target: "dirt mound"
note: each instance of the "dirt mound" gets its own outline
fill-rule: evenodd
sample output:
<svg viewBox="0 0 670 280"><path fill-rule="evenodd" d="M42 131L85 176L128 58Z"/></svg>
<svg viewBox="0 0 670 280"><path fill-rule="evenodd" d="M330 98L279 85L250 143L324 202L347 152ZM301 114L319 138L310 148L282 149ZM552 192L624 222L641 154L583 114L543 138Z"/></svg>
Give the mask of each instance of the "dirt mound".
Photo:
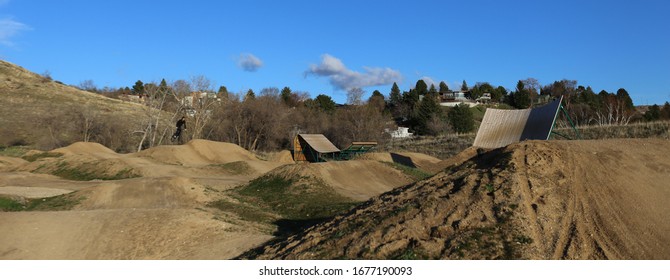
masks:
<svg viewBox="0 0 670 280"><path fill-rule="evenodd" d="M249 246L260 244L272 236L259 234L246 225L238 222L232 223L213 219L211 214L195 209L102 209L87 211L60 211L0 213L0 221L4 226L0 227L0 259L90 259L166 259L170 260L189 259L230 259Z"/></svg>
<svg viewBox="0 0 670 280"><path fill-rule="evenodd" d="M368 153L361 155L361 159L366 159L379 161L392 163L396 163L404 165L409 167L416 168L427 171L428 172L435 173L441 170L439 164L441 161L440 159L427 155L419 153L410 152L396 153L386 153L376 152L374 153Z"/></svg>
<svg viewBox="0 0 670 280"><path fill-rule="evenodd" d="M164 163L182 165L204 165L216 163L226 163L247 160L258 160L253 154L237 145L231 143L217 142L205 140L193 140L184 145L160 146L144 150L136 154L139 157L146 157Z"/></svg>
<svg viewBox="0 0 670 280"><path fill-rule="evenodd" d="M378 161L368 160L352 160L348 161L339 161L319 163L288 165L276 170L270 171L279 175L296 175L299 177L305 177L316 178L331 187L338 193L343 196L359 201L363 201L393 189L413 182L411 178L392 166Z"/></svg>
<svg viewBox="0 0 670 280"><path fill-rule="evenodd" d="M281 163L285 163L289 164L290 163L294 163L292 152L288 150L283 151L271 154L268 158L269 161L277 162Z"/></svg>
<svg viewBox="0 0 670 280"><path fill-rule="evenodd" d="M0 156L0 171L5 170L9 170L21 165L28 163L24 160L19 158L14 157L10 157Z"/></svg>
<svg viewBox="0 0 670 280"><path fill-rule="evenodd" d="M28 162L17 160L4 162L0 157L0 170L22 171L53 174L69 179L84 180L101 179L105 180L130 178L139 176L144 177L191 177L196 176L205 177L227 175L231 177L242 177L243 181L251 177L256 177L286 163L260 160L248 151L234 144L202 140L194 140L185 145L170 145L154 147L137 153L125 154L118 154L97 143L76 143L66 147L53 150L47 153L41 152L35 152L35 162Z"/></svg>
<svg viewBox="0 0 670 280"><path fill-rule="evenodd" d="M245 254L241 258L283 259L566 259L670 259L670 223L670 189L667 184L670 179L670 140L628 139L599 141L527 141L477 155L426 180L385 193L342 215L282 241L275 242Z"/></svg>
<svg viewBox="0 0 670 280"><path fill-rule="evenodd" d="M98 143L90 142L76 142L66 147L55 149L50 152L55 153L61 153L67 155L75 154L76 155L84 155L102 159L109 158L114 158L120 156L110 149Z"/></svg>

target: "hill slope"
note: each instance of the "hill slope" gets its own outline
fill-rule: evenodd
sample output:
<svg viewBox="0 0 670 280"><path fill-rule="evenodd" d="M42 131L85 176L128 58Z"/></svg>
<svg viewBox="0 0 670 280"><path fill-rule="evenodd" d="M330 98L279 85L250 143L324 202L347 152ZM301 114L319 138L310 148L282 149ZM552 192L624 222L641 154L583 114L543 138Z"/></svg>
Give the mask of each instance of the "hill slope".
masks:
<svg viewBox="0 0 670 280"><path fill-rule="evenodd" d="M670 219L666 218L670 209L670 160L666 155L670 153L670 141L629 139L598 141L527 141L473 157L426 180L391 191L373 199L343 215L282 241L275 242L248 252L240 258L279 259L576 259L670 259Z"/></svg>
<svg viewBox="0 0 670 280"><path fill-rule="evenodd" d="M115 123L125 123L132 124L145 116L145 107L137 104L124 102L81 90L56 82L18 66L5 61L0 60L0 115L0 146L10 146L16 144L23 144L34 145L43 149L49 149L60 146L59 141L65 138L72 138L72 135L65 135L68 129L82 119L101 120L106 117L113 119Z"/></svg>

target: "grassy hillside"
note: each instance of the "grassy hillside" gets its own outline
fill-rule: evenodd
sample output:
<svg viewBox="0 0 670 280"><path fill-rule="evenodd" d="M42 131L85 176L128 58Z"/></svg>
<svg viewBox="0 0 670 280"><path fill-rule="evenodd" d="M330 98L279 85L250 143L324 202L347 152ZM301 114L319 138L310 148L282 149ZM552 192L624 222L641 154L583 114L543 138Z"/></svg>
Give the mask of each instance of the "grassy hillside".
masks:
<svg viewBox="0 0 670 280"><path fill-rule="evenodd" d="M86 128L90 130L97 129L101 135L108 134L106 146L118 150L123 150L130 135L124 135L114 143L113 139L116 134L128 133L137 127L140 121L146 118L146 108L141 105L108 98L100 95L80 90L43 76L30 72L23 68L5 61L0 61L0 128L0 146L7 146L24 145L42 149L50 149L83 140L82 132Z"/></svg>

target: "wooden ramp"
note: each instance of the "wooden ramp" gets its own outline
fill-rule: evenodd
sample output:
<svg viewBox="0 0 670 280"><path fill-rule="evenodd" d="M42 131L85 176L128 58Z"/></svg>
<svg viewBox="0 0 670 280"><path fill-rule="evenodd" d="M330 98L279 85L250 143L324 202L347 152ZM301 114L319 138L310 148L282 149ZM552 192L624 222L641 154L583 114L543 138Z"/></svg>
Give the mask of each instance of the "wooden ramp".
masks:
<svg viewBox="0 0 670 280"><path fill-rule="evenodd" d="M554 125L559 110L561 105L562 97L546 105L534 109L512 110L487 109L475 139L473 146L483 148L497 148L504 147L513 143L525 140L548 140Z"/></svg>
<svg viewBox="0 0 670 280"><path fill-rule="evenodd" d="M299 161L318 162L325 161L325 156L329 156L332 158L341 151L322 134L298 134L294 139L293 143L294 145L294 160Z"/></svg>

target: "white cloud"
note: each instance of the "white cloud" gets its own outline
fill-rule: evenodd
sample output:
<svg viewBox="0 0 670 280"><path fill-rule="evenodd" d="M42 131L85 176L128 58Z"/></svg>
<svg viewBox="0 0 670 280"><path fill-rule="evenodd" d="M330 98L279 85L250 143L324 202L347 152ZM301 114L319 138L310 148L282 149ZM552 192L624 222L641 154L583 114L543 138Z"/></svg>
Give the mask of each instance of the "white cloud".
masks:
<svg viewBox="0 0 670 280"><path fill-rule="evenodd" d="M385 85L400 81L402 77L399 71L388 68L364 67L364 72L358 72L347 69L340 59L325 53L320 64L312 64L304 75L314 75L322 77L328 77L330 82L335 88L345 90L353 88L361 88L371 86Z"/></svg>
<svg viewBox="0 0 670 280"><path fill-rule="evenodd" d="M237 61L238 67L239 67L245 71L251 72L255 72L256 71L263 66L263 62L258 58L252 54L246 53L242 53L239 57Z"/></svg>
<svg viewBox="0 0 670 280"><path fill-rule="evenodd" d="M19 34L20 32L30 30L32 29L29 26L19 22L15 21L10 18L4 18L0 20L0 44L7 46L14 46L14 41L13 43L12 38ZM2 0L0 0L0 4L2 4Z"/></svg>

